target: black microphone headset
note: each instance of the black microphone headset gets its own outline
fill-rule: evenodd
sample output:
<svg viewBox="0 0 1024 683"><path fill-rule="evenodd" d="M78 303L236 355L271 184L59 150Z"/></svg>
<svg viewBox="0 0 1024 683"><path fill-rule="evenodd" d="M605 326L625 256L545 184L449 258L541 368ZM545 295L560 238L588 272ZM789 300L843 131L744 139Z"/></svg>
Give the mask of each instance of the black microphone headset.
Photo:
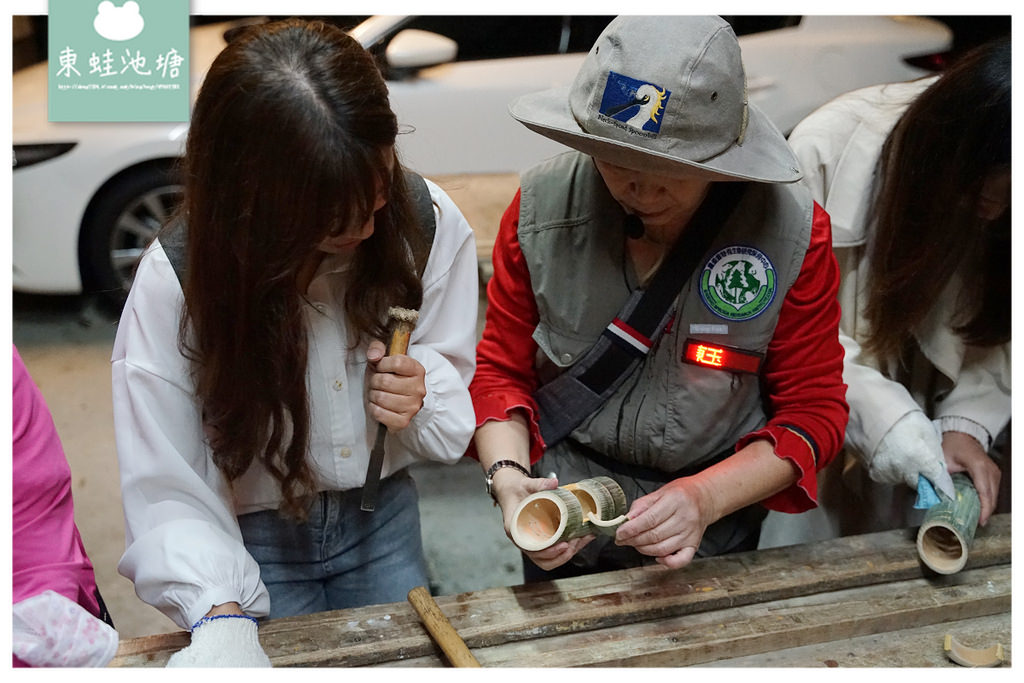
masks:
<svg viewBox="0 0 1024 683"><path fill-rule="evenodd" d="M627 214L624 220L623 226L626 236L631 239L638 239L644 236L645 229L642 220L634 214Z"/></svg>

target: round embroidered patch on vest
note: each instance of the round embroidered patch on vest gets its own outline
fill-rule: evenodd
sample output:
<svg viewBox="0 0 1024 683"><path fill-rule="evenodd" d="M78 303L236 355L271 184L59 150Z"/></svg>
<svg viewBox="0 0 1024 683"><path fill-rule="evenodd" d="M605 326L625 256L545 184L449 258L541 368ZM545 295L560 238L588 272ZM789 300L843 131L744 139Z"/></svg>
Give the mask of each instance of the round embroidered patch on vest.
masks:
<svg viewBox="0 0 1024 683"><path fill-rule="evenodd" d="M777 291L776 271L773 265L764 253L756 248L734 245L722 249L709 259L703 270L700 280L700 294L705 305L717 316L732 321L748 320L761 314L773 301Z"/></svg>

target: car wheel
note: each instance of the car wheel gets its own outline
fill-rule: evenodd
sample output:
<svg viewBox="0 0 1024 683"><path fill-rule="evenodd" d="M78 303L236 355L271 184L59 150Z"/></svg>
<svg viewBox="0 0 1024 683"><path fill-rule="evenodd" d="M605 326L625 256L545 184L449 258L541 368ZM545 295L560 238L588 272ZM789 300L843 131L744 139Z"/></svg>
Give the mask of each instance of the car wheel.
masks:
<svg viewBox="0 0 1024 683"><path fill-rule="evenodd" d="M107 184L91 205L84 222L79 245L80 264L85 291L98 293L119 307L123 304L132 283L136 264L142 253L175 210L181 198L182 188L174 168L169 164L149 164L125 171Z"/></svg>

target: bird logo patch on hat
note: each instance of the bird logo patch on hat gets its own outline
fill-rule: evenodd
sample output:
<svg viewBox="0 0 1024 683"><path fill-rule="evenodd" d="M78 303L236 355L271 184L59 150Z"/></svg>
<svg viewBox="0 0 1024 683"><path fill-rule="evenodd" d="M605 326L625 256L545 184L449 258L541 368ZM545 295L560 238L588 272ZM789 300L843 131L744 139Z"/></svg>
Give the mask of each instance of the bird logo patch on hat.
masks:
<svg viewBox="0 0 1024 683"><path fill-rule="evenodd" d="M724 248L711 257L705 266L700 278L700 295L707 308L721 318L733 321L741 321L753 318L765 311L775 298L777 283L775 268L766 255L756 248L737 245Z"/></svg>
<svg viewBox="0 0 1024 683"><path fill-rule="evenodd" d="M648 82L631 78L615 72L609 71L599 110L599 118L603 121L637 134L652 138L656 137L660 130L666 105L671 93L667 89Z"/></svg>

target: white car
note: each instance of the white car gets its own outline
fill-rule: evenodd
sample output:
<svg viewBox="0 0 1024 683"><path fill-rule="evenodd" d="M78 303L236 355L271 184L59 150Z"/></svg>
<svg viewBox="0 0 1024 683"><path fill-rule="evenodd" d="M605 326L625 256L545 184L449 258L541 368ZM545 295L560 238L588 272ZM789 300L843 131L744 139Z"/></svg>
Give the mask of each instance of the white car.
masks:
<svg viewBox="0 0 1024 683"><path fill-rule="evenodd" d="M132 123L47 123L47 66L44 62L16 72L13 78L13 285L16 290L39 293L101 292L118 302L129 288L136 258L171 211L180 194L173 167L183 148L188 124ZM570 82L601 29L611 17L579 16L372 16L351 29L351 34L376 55L390 87L391 102L404 132L399 138L400 155L407 166L427 176L516 172L562 149L556 143L528 131L506 114L509 101L521 94ZM760 17L729 17L740 37L750 97L785 133L820 104L843 92L870 84L912 79L930 73L925 66L952 46L952 33L943 23L920 17L847 16ZM224 43L225 24L212 24L191 30L190 64L193 92Z"/></svg>

